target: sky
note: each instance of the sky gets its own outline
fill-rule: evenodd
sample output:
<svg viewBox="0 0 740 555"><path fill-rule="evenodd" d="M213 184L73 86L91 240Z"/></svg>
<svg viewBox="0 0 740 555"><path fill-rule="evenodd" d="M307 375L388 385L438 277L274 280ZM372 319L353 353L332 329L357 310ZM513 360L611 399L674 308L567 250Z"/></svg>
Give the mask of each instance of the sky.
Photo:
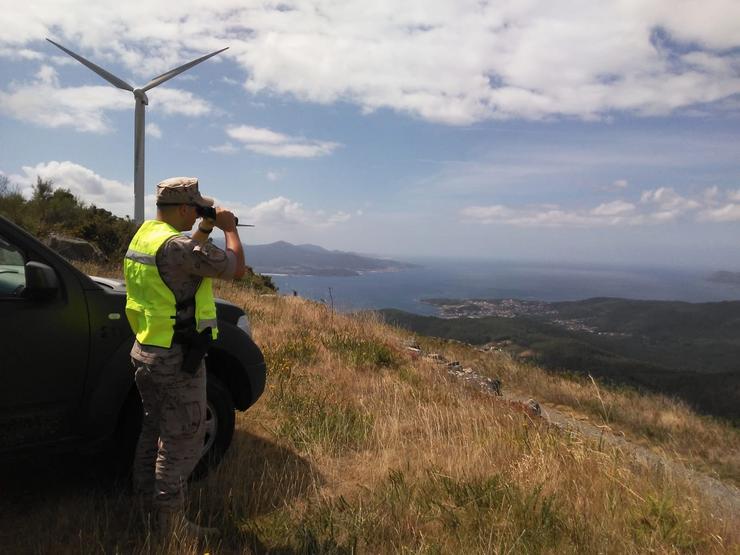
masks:
<svg viewBox="0 0 740 555"><path fill-rule="evenodd" d="M178 175L199 177L201 191L257 227L240 233L247 244L287 241L399 258L426 256L740 269L740 3L736 0L631 0L407 1L330 0L265 2L202 0L131 2L48 0L21 3L0 0L0 173L27 196L38 176L118 215L133 215L133 94L114 87L48 42L48 37L137 87L187 61L228 46L227 50L148 92L146 143L146 216L152 217L157 182Z"/></svg>

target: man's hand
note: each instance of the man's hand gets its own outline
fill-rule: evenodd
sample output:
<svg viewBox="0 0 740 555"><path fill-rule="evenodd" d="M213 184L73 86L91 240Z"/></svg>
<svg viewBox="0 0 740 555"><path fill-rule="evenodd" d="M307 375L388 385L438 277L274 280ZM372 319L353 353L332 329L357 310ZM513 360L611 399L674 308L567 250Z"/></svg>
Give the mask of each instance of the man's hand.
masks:
<svg viewBox="0 0 740 555"><path fill-rule="evenodd" d="M233 213L225 209L216 207L216 220L215 225L224 231L225 236L226 250L232 251L236 256L236 268L234 278L240 279L246 272L243 248L241 241L238 234L236 224L237 220Z"/></svg>
<svg viewBox="0 0 740 555"><path fill-rule="evenodd" d="M242 278L246 271L244 256L243 247L237 231L236 222L236 218L232 212L228 210L215 206L216 216L215 220L208 218L203 218L202 223L206 228L217 227L224 231L225 236L226 250L232 251L236 257L236 268L234 278ZM209 234L200 231L201 225L198 230L192 237L197 241L202 243L208 240Z"/></svg>
<svg viewBox="0 0 740 555"><path fill-rule="evenodd" d="M226 232L236 230L236 218L232 212L228 210L218 207L216 207L216 215L215 226L222 230Z"/></svg>

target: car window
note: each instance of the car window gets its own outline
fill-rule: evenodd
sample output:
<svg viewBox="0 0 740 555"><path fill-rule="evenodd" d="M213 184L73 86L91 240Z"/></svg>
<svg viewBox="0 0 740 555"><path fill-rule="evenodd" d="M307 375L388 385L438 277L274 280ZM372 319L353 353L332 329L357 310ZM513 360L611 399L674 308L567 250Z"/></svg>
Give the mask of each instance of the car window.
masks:
<svg viewBox="0 0 740 555"><path fill-rule="evenodd" d="M26 284L25 275L25 258L21 251L17 248L0 234L0 298L15 297L20 296Z"/></svg>

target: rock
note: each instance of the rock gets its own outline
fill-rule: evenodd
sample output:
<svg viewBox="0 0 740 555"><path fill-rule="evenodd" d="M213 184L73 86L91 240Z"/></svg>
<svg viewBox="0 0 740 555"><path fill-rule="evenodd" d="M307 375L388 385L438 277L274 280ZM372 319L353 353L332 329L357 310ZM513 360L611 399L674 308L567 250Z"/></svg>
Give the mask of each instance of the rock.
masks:
<svg viewBox="0 0 740 555"><path fill-rule="evenodd" d="M531 419L541 417L541 414L539 404L535 401L530 399L526 402L515 400L508 401L509 406L516 412L521 413L527 416Z"/></svg>
<svg viewBox="0 0 740 555"><path fill-rule="evenodd" d="M56 234L51 234L46 242L48 246L62 256L69 260L97 262L101 263L106 261L106 258L97 246L85 240L76 238L68 237Z"/></svg>
<svg viewBox="0 0 740 555"><path fill-rule="evenodd" d="M407 346L406 349L410 354L413 360L421 356L421 349L415 348L416 347Z"/></svg>
<svg viewBox="0 0 740 555"><path fill-rule="evenodd" d="M487 387L498 396L502 396L501 385L502 387L502 382L498 379L487 378L486 383Z"/></svg>

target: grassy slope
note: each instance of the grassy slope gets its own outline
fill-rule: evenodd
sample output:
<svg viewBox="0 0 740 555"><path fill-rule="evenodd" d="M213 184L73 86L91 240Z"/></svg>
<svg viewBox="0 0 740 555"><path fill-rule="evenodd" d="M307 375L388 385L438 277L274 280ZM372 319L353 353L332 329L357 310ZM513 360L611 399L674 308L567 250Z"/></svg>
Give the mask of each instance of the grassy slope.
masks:
<svg viewBox="0 0 740 555"><path fill-rule="evenodd" d="M663 472L635 464L627 454L548 427L479 392L451 381L438 367L407 355L398 342L407 335L368 316L352 317L331 313L326 307L297 298L257 295L227 284L216 292L249 311L255 339L266 355L269 371L267 391L255 407L238 416L235 439L227 458L217 470L191 489L192 509L223 530L223 537L204 546L174 536L160 541L149 534L140 512L123 493L110 493L94 487L72 491L26 511L18 521L17 543L5 542L10 551L75 552L239 553L247 549L275 553L728 553L738 549L738 516L712 512L692 485ZM537 368L520 365L504 355L485 355L462 345L434 344L437 350L537 396L583 405L594 396L585 385L549 376ZM708 449L720 448L726 428L695 416L679 405L639 406L639 398L605 400L613 412L632 406L656 414L655 429L661 434L684 428L703 436ZM729 435L730 447L737 453L737 436Z"/></svg>
<svg viewBox="0 0 740 555"><path fill-rule="evenodd" d="M723 417L731 421L740 422L738 399L740 392L740 375L737 370L740 353L740 302L695 304L652 301L632 301L621 299L593 299L568 303L555 303L562 317L584 319L600 329L632 333L629 337L602 336L583 332L574 332L559 326L528 317L441 318L418 315L391 309L382 310L387 320L426 335L458 339L473 344L482 344L505 337L513 340L516 344L532 351L538 364L553 370L567 369L622 384L677 396L707 414Z"/></svg>

